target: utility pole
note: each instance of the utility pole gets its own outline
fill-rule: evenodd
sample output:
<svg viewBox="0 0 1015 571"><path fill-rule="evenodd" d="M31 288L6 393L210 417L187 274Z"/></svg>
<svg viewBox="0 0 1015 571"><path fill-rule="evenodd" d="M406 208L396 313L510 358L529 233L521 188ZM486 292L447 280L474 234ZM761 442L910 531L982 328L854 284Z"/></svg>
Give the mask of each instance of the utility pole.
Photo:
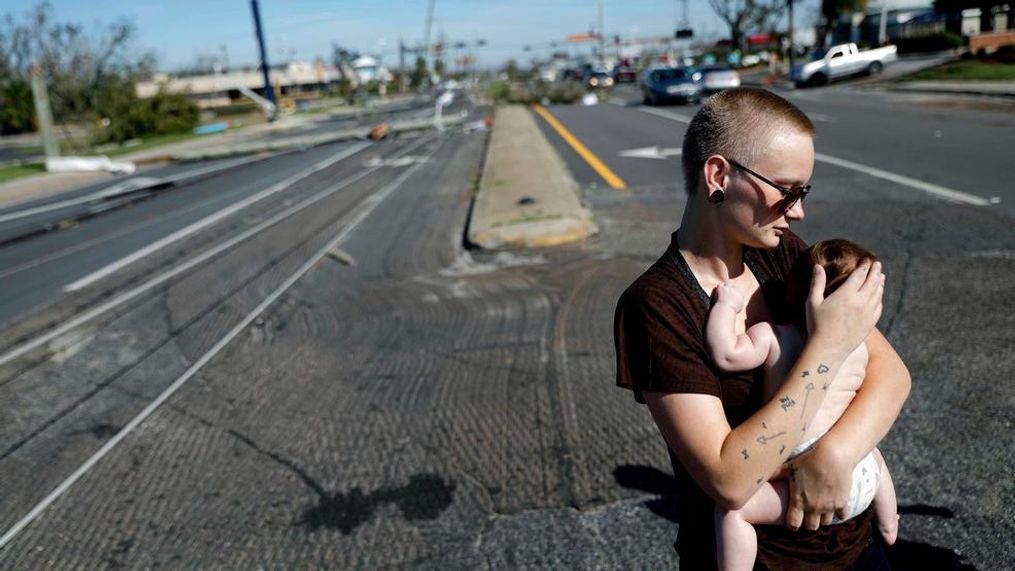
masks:
<svg viewBox="0 0 1015 571"><path fill-rule="evenodd" d="M598 3L598 47L599 45L598 54L599 63L603 63L604 49L604 18L603 1L599 0Z"/></svg>
<svg viewBox="0 0 1015 571"><path fill-rule="evenodd" d="M47 158L60 156L59 147L53 127L53 122L44 75L40 63L35 63L32 68L31 79L31 86L38 125L43 140L45 153Z"/></svg>
<svg viewBox="0 0 1015 571"><path fill-rule="evenodd" d="M424 58L427 75L427 84L429 84L430 62L430 53L431 49L430 42L430 37L434 10L435 0L428 0L428 4L427 15L425 24L424 43Z"/></svg>
<svg viewBox="0 0 1015 571"><path fill-rule="evenodd" d="M794 40L793 42L794 35L793 12L793 0L787 0L788 10L788 32L789 38L788 61L789 71L791 74L794 62Z"/></svg>
<svg viewBox="0 0 1015 571"><path fill-rule="evenodd" d="M402 38L399 38L399 93L404 93L406 89L406 79L405 56L406 49Z"/></svg>
<svg viewBox="0 0 1015 571"><path fill-rule="evenodd" d="M257 40L258 41L264 88L264 97L273 105L275 110L278 110L273 88L270 82L269 71L269 67L260 16L259 9L258 0L251 0ZM273 110L270 117L272 121L275 117L275 111Z"/></svg>

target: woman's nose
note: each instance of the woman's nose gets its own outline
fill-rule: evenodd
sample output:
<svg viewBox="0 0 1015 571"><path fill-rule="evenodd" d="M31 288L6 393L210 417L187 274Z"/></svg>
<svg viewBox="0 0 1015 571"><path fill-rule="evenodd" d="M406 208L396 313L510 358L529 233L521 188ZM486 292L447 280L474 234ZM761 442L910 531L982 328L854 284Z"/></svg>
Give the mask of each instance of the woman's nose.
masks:
<svg viewBox="0 0 1015 571"><path fill-rule="evenodd" d="M785 217L789 220L797 221L805 219L804 205L802 200L798 200L792 207L785 212Z"/></svg>

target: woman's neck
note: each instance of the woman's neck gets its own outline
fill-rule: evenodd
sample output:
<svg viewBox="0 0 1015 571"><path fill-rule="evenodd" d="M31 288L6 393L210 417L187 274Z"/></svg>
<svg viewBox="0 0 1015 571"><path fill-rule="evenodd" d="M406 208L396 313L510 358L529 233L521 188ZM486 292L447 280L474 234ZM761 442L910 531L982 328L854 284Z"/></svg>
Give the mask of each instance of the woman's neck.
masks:
<svg viewBox="0 0 1015 571"><path fill-rule="evenodd" d="M701 278L710 278L722 282L737 278L744 273L743 244L724 235L719 230L720 224L714 208L702 208L696 197L691 196L688 202L683 215L677 239L678 247L693 271Z"/></svg>

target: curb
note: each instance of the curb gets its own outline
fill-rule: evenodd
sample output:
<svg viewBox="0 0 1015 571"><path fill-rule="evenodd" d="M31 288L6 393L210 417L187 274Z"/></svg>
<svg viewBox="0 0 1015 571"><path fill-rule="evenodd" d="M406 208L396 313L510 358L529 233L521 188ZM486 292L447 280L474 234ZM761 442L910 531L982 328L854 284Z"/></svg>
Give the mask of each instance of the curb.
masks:
<svg viewBox="0 0 1015 571"><path fill-rule="evenodd" d="M596 233L598 229L589 211L581 205L577 185L560 156L541 132L532 113L525 107L514 105L499 108L496 113L479 187L471 209L466 238L468 244L482 249L533 248L554 246L581 240Z"/></svg>
<svg viewBox="0 0 1015 571"><path fill-rule="evenodd" d="M259 160L254 158L212 169L162 178L140 176L123 181L89 194L65 201L59 200L0 213L0 222L20 215L27 217L32 215L30 211L47 208L64 201L66 208L79 205L84 209L68 215L14 227L5 232L0 232L0 247L17 242L51 231L65 228L115 209L127 206L146 199L168 189L213 177L224 171Z"/></svg>

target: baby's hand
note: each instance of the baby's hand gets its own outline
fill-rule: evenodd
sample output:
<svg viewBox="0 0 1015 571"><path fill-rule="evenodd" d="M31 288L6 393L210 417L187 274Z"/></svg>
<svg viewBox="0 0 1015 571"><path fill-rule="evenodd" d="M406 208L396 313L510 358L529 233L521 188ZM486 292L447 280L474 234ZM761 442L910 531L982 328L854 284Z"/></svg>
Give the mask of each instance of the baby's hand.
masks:
<svg viewBox="0 0 1015 571"><path fill-rule="evenodd" d="M726 283L720 283L716 290L716 304L722 303L728 305L736 313L740 313L743 309L745 304L745 300L742 294L733 286Z"/></svg>

